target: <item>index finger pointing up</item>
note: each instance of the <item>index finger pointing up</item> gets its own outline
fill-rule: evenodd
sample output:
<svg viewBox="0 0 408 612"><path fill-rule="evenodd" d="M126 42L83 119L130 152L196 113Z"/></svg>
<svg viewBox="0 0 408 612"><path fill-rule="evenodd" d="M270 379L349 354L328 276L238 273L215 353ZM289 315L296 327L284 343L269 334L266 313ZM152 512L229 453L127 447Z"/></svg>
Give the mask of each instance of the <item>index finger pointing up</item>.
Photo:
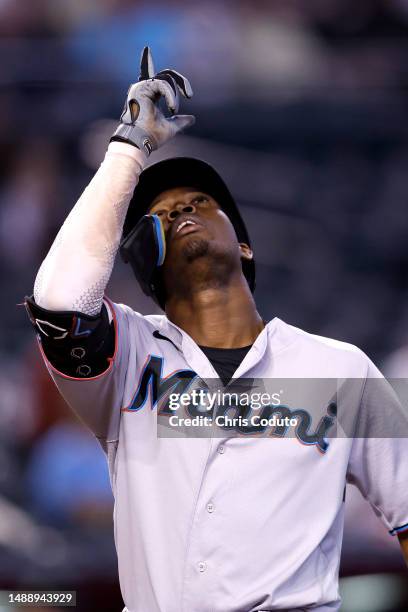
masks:
<svg viewBox="0 0 408 612"><path fill-rule="evenodd" d="M139 81L146 80L155 76L155 70L151 52L149 47L147 45L143 50L141 55L140 68L140 72Z"/></svg>

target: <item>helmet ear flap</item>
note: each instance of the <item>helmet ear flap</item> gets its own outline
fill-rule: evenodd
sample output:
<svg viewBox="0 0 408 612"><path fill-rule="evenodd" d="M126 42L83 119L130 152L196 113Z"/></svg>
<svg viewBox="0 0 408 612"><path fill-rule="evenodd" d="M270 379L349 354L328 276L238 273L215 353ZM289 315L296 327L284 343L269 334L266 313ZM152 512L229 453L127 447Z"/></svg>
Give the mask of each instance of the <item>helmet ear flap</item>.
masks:
<svg viewBox="0 0 408 612"><path fill-rule="evenodd" d="M159 280L160 275L159 270L164 261L166 253L166 246L164 230L160 218L156 215L144 215L135 226L132 230L122 241L120 245L120 253L123 261L130 264L144 294L153 298L164 309L164 291Z"/></svg>

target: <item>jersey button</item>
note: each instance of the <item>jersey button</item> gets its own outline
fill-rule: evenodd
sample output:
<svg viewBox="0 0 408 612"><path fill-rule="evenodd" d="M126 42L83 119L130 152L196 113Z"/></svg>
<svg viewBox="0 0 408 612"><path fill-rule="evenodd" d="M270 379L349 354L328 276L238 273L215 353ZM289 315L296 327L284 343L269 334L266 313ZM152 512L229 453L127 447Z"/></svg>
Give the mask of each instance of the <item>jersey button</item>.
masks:
<svg viewBox="0 0 408 612"><path fill-rule="evenodd" d="M208 503L206 507L208 512L211 513L214 511L214 504L210 502L211 503Z"/></svg>
<svg viewBox="0 0 408 612"><path fill-rule="evenodd" d="M207 567L205 562L199 562L198 564L198 568L200 572L204 572L205 571Z"/></svg>
<svg viewBox="0 0 408 612"><path fill-rule="evenodd" d="M218 453L223 454L224 454L226 449L225 450L225 446L221 445L220 445L217 450L218 450Z"/></svg>

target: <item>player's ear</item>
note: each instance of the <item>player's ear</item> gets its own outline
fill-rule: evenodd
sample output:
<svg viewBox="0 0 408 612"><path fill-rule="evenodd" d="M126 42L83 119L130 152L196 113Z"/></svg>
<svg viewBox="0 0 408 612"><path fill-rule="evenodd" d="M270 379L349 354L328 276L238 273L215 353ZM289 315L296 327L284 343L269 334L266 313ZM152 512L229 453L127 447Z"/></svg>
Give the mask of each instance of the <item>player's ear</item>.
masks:
<svg viewBox="0 0 408 612"><path fill-rule="evenodd" d="M253 252L249 246L245 243L239 243L239 246L241 254L241 258L248 260L252 260L253 258Z"/></svg>

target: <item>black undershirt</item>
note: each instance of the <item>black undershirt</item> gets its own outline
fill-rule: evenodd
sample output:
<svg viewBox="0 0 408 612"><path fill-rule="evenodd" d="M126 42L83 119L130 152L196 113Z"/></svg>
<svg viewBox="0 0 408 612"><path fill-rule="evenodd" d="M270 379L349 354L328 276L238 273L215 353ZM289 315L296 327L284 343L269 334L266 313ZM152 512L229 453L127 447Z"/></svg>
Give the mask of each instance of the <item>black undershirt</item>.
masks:
<svg viewBox="0 0 408 612"><path fill-rule="evenodd" d="M237 369L249 351L252 345L238 348L216 348L201 346L199 347L209 360L221 379L224 385L228 384Z"/></svg>

